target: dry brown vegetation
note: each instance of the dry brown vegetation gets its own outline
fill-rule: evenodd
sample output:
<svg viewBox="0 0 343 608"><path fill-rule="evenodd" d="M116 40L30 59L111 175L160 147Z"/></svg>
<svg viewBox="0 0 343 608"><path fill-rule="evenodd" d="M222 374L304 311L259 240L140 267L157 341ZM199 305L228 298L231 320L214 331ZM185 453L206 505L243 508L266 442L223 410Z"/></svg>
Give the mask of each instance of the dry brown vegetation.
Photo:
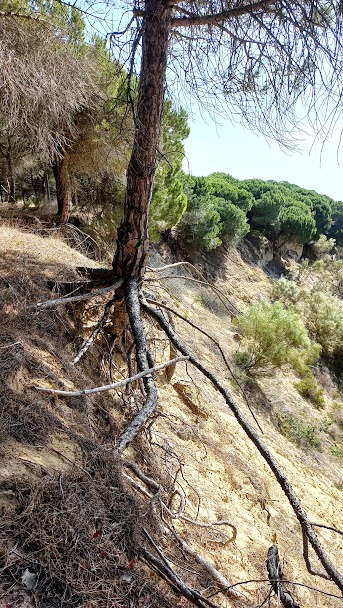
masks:
<svg viewBox="0 0 343 608"><path fill-rule="evenodd" d="M189 602L151 573L143 548L158 557L148 532L186 583L220 607L277 605L267 581L238 586L244 597L238 598L220 593L220 585L199 561L180 545L180 537L232 583L267 578L265 563L268 547L277 540L286 578L337 595L334 584L308 575L301 556L301 531L279 486L212 385L188 364L180 363L170 383L163 372L158 375L159 406L156 414L120 460L114 454L115 440L142 405L143 397L138 382L120 391L67 399L39 392L33 386L70 389L91 387L130 375L136 370L131 336L125 329L125 318L120 318L121 338L113 324L105 329L78 366L71 363L83 340L101 316L106 297L91 300L86 304L38 310L34 305L57 294L59 281L78 282L77 267L97 264L69 246L58 236L43 236L18 227L1 226L0 294L2 309L0 332L1 401L0 536L0 607L38 606L43 607L78 606L87 608L189 606ZM313 521L341 529L342 480L332 446L339 451L340 431L337 423L335 433L321 430L324 449L322 453L305 443L301 449L277 431L277 414L300 415L303 421L322 420L341 405L332 385L326 393L326 410L316 411L293 388L290 377L281 373L276 377L245 383L246 395L262 429L264 439L287 473ZM203 285L178 277L188 275L185 269L166 270L164 280L148 272L146 286L154 296L203 328L219 341L228 358L235 351L237 336L224 303L241 308L249 299L267 298L271 287L261 270L245 264L235 252L222 259L222 276L216 280L224 300ZM245 414L254 422L239 389L230 372L212 342L176 317L177 332L234 392ZM290 589L302 607L339 607L342 600L291 584ZM157 362L171 358L170 343L152 320L145 319L149 346ZM337 566L343 549L342 536L320 528L319 535ZM36 576L34 593L21 581L26 569ZM152 267L169 261L167 251L151 254ZM210 265L200 270L210 278Z"/></svg>

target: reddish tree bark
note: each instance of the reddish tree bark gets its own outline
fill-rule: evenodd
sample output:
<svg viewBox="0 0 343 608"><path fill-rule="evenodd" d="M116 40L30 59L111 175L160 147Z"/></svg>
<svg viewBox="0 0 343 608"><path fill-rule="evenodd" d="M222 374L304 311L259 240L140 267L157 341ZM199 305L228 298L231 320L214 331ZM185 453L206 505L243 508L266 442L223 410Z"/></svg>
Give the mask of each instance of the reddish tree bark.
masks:
<svg viewBox="0 0 343 608"><path fill-rule="evenodd" d="M144 18L142 40L142 59L134 143L131 157L127 172L127 184L124 214L118 231L116 251L113 262L113 268L116 276L121 277L141 278L145 270L149 245L148 223L149 211L156 168L157 154L159 143L161 122L165 89L169 33L171 28L172 6L168 0L146 0L146 8Z"/></svg>

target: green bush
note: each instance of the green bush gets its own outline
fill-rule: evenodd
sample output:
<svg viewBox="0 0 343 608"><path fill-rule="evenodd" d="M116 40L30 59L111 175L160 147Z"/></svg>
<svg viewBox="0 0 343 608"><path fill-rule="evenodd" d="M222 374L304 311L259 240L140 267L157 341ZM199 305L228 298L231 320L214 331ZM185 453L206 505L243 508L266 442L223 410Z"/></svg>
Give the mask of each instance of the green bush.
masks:
<svg viewBox="0 0 343 608"><path fill-rule="evenodd" d="M308 294L305 301L299 302L299 308L303 308L304 313L310 333L313 337L322 347L323 353L330 357L335 355L342 350L343 340L343 303L333 296L327 295L319 291L313 291Z"/></svg>
<svg viewBox="0 0 343 608"><path fill-rule="evenodd" d="M321 443L318 437L318 428L313 425L307 425L301 420L289 414L278 414L278 426L281 433L286 436L299 446L308 445L318 450L321 450Z"/></svg>
<svg viewBox="0 0 343 608"><path fill-rule="evenodd" d="M179 226L179 234L186 247L192 249L212 250L220 246L222 242L219 236L222 229L219 212L216 210L211 197L202 195L196 198L191 196L188 202L187 210L183 217Z"/></svg>
<svg viewBox="0 0 343 608"><path fill-rule="evenodd" d="M325 406L325 402L323 394L323 389L319 386L314 377L310 372L303 378L298 382L293 385L297 390L301 396L310 401L313 405L319 409L321 409Z"/></svg>
<svg viewBox="0 0 343 608"><path fill-rule="evenodd" d="M311 340L305 327L298 313L292 309L286 309L282 303L276 302L272 304L264 303L251 305L247 311L237 321L239 328L243 335L242 348L237 354L236 359L248 372L256 374L272 372L275 368L279 368L285 365L289 365L299 372L304 374L308 369L308 365L315 363L320 355L321 347Z"/></svg>
<svg viewBox="0 0 343 608"><path fill-rule="evenodd" d="M341 299L334 294L339 294L342 286L342 263L337 261L329 262L320 260L311 266L305 265L298 279L301 284L297 285L294 281L282 279L274 283L273 290L273 297L297 312L302 318L312 340L316 341L322 348L322 354L338 376L342 375L343 367L343 304Z"/></svg>

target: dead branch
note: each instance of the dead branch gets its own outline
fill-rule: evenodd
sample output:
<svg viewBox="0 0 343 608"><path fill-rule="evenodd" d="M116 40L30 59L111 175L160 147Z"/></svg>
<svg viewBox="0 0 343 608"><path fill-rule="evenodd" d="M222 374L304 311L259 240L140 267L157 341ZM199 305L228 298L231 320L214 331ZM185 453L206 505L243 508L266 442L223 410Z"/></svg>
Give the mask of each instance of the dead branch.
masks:
<svg viewBox="0 0 343 608"><path fill-rule="evenodd" d="M182 265L188 267L198 275L204 284L208 286L216 292L216 291L227 300L230 305L234 308L237 314L240 314L240 310L233 304L226 294L217 287L208 282L200 271L194 265L189 262L185 261L175 263L166 265L167 266L152 268L154 267L146 267L151 272L159 272ZM168 278L178 278L177 275L173 276ZM181 278L188 278L186 277L178 277Z"/></svg>
<svg viewBox="0 0 343 608"><path fill-rule="evenodd" d="M196 279L185 275L165 275L155 279L151 278L146 278L144 282L162 281L160 280L172 279L185 280L193 282L210 288L218 298L221 302L224 307L230 315L237 316L240 312L232 303L225 293L217 287L205 280ZM229 302L226 305L225 301Z"/></svg>
<svg viewBox="0 0 343 608"><path fill-rule="evenodd" d="M145 370L129 378L124 379L112 384L102 386L89 389L85 389L78 391L67 391L37 386L32 386L37 390L66 397L84 396L91 394L104 392L115 389L120 388L147 376L151 376L155 372L164 369L172 364L182 361L188 360L188 357L180 356L175 359Z"/></svg>
<svg viewBox="0 0 343 608"><path fill-rule="evenodd" d="M162 312L155 309L142 299L142 305L145 311L157 320L175 346L183 355L188 356L190 361L204 376L208 378L216 389L222 396L234 415L239 424L258 450L270 468L279 484L283 490L302 528L324 568L330 577L342 592L343 590L343 577L337 569L335 568L321 544L311 524L307 514L288 479L269 449L260 438L245 417L241 411L238 404L232 395L214 374L203 365L186 347L169 325Z"/></svg>
<svg viewBox="0 0 343 608"><path fill-rule="evenodd" d="M93 298L99 296L104 295L121 287L123 283L123 279L118 279L117 281L108 287L99 289L83 294L77 295L79 296L63 297L57 298L43 302L39 302L33 306L35 307L33 308L44 309L58 305L63 305L68 303L81 301Z"/></svg>
<svg viewBox="0 0 343 608"><path fill-rule="evenodd" d="M273 545L268 549L267 568L270 582L273 589L275 593L280 600L282 604L285 608L300 608L298 603L294 599L290 593L285 589L283 585L281 565L279 559L278 549L277 545Z"/></svg>
<svg viewBox="0 0 343 608"><path fill-rule="evenodd" d="M78 353L74 359L73 362L74 365L77 364L86 353L96 339L103 327L107 321L110 313L110 311L114 302L114 298L111 298L107 303L104 309L103 315L97 324L95 328L91 334L83 343Z"/></svg>
<svg viewBox="0 0 343 608"><path fill-rule="evenodd" d="M183 265L187 265L193 268L195 268L193 265L188 262L184 261L179 262L170 264L160 267L151 267L147 266L146 271L149 272L159 272L164 271L171 268L177 267Z"/></svg>

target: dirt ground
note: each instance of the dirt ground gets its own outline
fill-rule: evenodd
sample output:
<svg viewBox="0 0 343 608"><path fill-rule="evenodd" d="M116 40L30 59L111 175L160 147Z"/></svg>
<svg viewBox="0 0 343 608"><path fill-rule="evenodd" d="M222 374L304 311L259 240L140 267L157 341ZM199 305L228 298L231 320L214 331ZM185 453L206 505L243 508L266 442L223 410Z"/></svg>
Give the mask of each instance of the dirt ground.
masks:
<svg viewBox="0 0 343 608"><path fill-rule="evenodd" d="M0 227L0 295L3 314L0 326L1 391L0 506L4 524L0 524L0 567L5 581L0 582L0 608L56 605L56 596L41 596L48 574L57 579L63 563L74 564L77 572L65 571L65 585L84 580L79 605L90 608L116 606L162 606L161 593L165 592L165 605L190 605L162 587L157 592L157 577L134 557L134 567L130 567L139 512L152 522L158 514L156 505L136 489L138 480L133 474L123 478L107 471L115 466L110 458L104 465L103 454L110 454L116 438L143 402L138 388L87 399L46 396L33 386L74 390L107 383L129 375L125 358L132 345L126 334L118 344L105 333L76 367L71 363L81 344L99 318L105 302L101 297L84 306L55 307L39 311L34 305L58 293L58 281L78 281L77 266L98 266L80 250L71 247L55 233L51 236L9 225ZM161 371L157 379L159 392L158 413L141 438L124 455L161 484L170 511L183 514L173 520L175 530L191 548L211 563L231 584L244 595L240 601L221 593L207 572L181 551L176 539L164 540L163 550L176 571L219 606L278 606L277 598L269 597L270 591L265 564L269 546L277 543L285 578L294 583L288 586L302 608L334 608L343 605L335 584L308 574L302 556L301 531L295 516L273 475L224 402L205 378L189 364L179 363L170 382ZM343 529L342 505L343 477L339 452L342 440L331 415L342 408L341 396L327 389L324 410L317 411L295 391L293 375L279 370L275 376L258 380L245 389L264 440L285 471L312 522ZM234 319L248 302L269 299L272 285L261 269L244 262L237 251L229 251L222 259L215 290L206 285L200 264L197 273L187 267L177 267L158 274L149 270L144 287L158 300L177 310L186 320L175 319L176 331L197 356L230 388L252 425L257 426L238 385L213 342L187 324L189 319L217 339L230 362L239 343ZM279 413L299 416L308 424L316 423L320 430L321 450L292 442L278 431ZM145 320L150 347L157 362L170 359L170 342L150 319ZM318 527L318 536L337 567L342 563L343 535ZM38 591L30 591L21 577L40 559ZM100 511L108 506L118 514L128 509L127 520L120 514L114 551L113 524ZM173 260L161 250L150 255L150 267L159 267ZM43 553L45 535L63 535ZM84 522L79 527L75 498L80 489L80 509ZM108 487L128 501L121 506L108 491ZM99 528L102 542L100 554L93 551ZM60 606L68 606L61 589L57 584ZM73 529L68 536L60 522L68 528L68 516ZM117 598L109 592L117 584ZM316 557L311 554L313 566L318 567ZM89 553L83 558L79 546ZM93 574L86 578L87 567ZM22 526L21 535L15 527Z"/></svg>

